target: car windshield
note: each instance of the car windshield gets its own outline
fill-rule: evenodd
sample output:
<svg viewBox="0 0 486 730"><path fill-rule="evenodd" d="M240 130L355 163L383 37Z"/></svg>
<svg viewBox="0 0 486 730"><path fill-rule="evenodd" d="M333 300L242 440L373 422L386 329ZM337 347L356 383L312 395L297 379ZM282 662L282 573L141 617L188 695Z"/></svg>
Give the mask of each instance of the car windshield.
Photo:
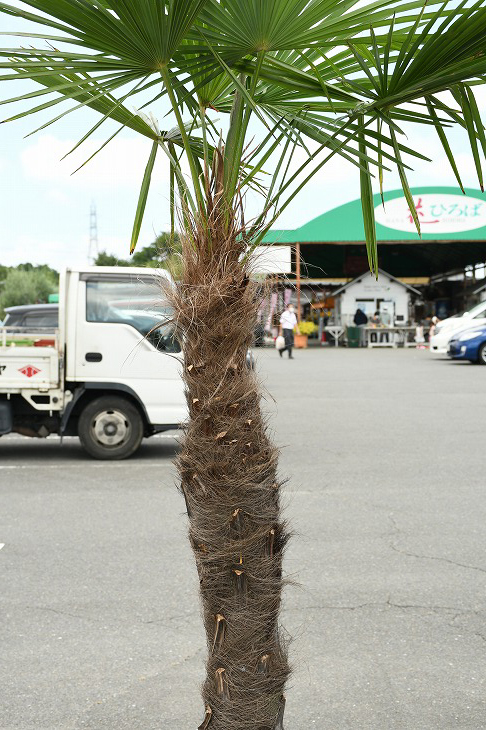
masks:
<svg viewBox="0 0 486 730"><path fill-rule="evenodd" d="M485 317L486 319L486 301L484 301L479 304L473 307L459 312L447 318L448 319L455 319L467 316L470 317L476 317L474 318Z"/></svg>
<svg viewBox="0 0 486 730"><path fill-rule="evenodd" d="M486 318L486 301L485 303L484 301L479 304L463 313L463 317L465 313L471 317L476 317L485 316Z"/></svg>
<svg viewBox="0 0 486 730"><path fill-rule="evenodd" d="M15 312L7 312L5 317L4 326L11 328L16 327L24 329L28 329L34 332L43 330L54 331L58 326L58 309L51 309L47 310L33 305L32 310L25 309Z"/></svg>
<svg viewBox="0 0 486 730"><path fill-rule="evenodd" d="M465 332L473 332L482 333L486 332L486 326L485 326L480 323L472 324L474 323L469 322L466 326L466 324L460 329L459 334L461 334Z"/></svg>
<svg viewBox="0 0 486 730"><path fill-rule="evenodd" d="M150 341L158 350L168 352L180 352L180 345L174 335L173 316L172 310L164 300L160 284L154 277L154 281L142 280L136 278L87 282L86 311L86 318L88 322L106 323L121 323L130 325Z"/></svg>
<svg viewBox="0 0 486 730"><path fill-rule="evenodd" d="M21 320L18 316L7 313L4 320L3 325L4 326L12 326L19 325Z"/></svg>
<svg viewBox="0 0 486 730"><path fill-rule="evenodd" d="M25 314L22 324L23 327L30 328L37 328L56 329L58 326L58 311L32 311Z"/></svg>

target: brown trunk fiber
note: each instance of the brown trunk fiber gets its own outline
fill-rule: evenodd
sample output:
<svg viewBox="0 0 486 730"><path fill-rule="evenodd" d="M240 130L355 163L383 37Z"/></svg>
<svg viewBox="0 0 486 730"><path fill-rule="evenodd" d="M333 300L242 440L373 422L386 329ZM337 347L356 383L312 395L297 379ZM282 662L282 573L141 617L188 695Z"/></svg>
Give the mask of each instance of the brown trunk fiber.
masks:
<svg viewBox="0 0 486 730"><path fill-rule="evenodd" d="M214 188L207 191L210 202L209 222L195 221L184 242L184 273L173 297L177 321L184 343L184 376L190 415L178 465L190 523L190 539L197 564L208 648L207 675L203 690L206 713L199 730L283 730L284 688L289 672L285 647L279 638L278 621L282 587L282 553L288 537L280 516L277 470L278 452L269 440L260 405L260 389L254 373L246 361L247 350L251 346L258 303L255 285L250 281L247 266L239 260L246 244L233 225L229 225L217 195L213 203Z"/></svg>

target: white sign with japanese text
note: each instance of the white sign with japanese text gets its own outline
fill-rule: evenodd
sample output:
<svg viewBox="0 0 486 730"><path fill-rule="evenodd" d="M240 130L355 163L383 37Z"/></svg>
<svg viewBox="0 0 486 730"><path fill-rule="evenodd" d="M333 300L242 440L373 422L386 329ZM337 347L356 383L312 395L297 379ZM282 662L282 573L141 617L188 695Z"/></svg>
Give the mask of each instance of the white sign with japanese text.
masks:
<svg viewBox="0 0 486 730"><path fill-rule="evenodd" d="M486 202L476 198L462 195L425 193L412 196L414 201L420 223L422 234L438 234L457 233L472 230L486 226ZM375 217L377 222L386 227L405 232L416 233L415 224L405 197L401 197L385 202L385 209L381 203L375 208Z"/></svg>
<svg viewBox="0 0 486 730"><path fill-rule="evenodd" d="M291 246L285 246L265 245L267 246L257 246L252 253L251 257L252 261L251 269L254 274L287 274L291 273Z"/></svg>

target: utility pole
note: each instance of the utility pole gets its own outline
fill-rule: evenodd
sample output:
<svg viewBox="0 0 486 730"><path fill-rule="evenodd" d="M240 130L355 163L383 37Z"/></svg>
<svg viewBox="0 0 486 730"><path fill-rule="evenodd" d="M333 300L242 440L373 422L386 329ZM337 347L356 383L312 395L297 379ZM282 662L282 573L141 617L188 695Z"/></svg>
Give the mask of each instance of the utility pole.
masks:
<svg viewBox="0 0 486 730"><path fill-rule="evenodd" d="M91 205L90 212L90 227L89 229L90 233L89 244L88 259L90 263L93 263L96 258L97 258L99 253L98 238L97 213L97 209L94 200Z"/></svg>
<svg viewBox="0 0 486 730"><path fill-rule="evenodd" d="M297 318L299 324L301 320L301 256L300 243L296 243L296 278L297 300Z"/></svg>

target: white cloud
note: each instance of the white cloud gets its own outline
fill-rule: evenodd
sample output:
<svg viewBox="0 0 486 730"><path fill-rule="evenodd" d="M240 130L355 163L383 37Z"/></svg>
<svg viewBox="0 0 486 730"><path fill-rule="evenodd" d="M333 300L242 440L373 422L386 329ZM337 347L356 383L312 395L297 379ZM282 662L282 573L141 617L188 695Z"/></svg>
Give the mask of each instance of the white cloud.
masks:
<svg viewBox="0 0 486 730"><path fill-rule="evenodd" d="M80 170L74 175L70 174L87 160L103 143L100 139L88 140L64 160L60 159L76 145L76 140L62 140L53 135L44 135L37 138L34 143L24 148L21 154L23 172L28 179L91 189L136 188L140 186L150 151L151 144L149 140L126 137L117 137ZM155 165L153 180L159 183L168 181L168 167L164 160Z"/></svg>
<svg viewBox="0 0 486 730"><path fill-rule="evenodd" d="M65 266L87 266L88 240L87 236L79 235L71 235L67 246L66 241L47 237L41 230L38 235L19 233L14 240L3 246L2 254L2 265L15 266L20 263L28 261L35 264L42 264L46 263L60 269Z"/></svg>
<svg viewBox="0 0 486 730"><path fill-rule="evenodd" d="M471 151L463 152L455 155L455 160L462 180L465 186L470 187L478 188L479 184L475 165L473 156ZM483 176L485 171L484 161L483 164Z"/></svg>
<svg viewBox="0 0 486 730"><path fill-rule="evenodd" d="M1 264L9 266L16 266L20 263L29 262L36 264L47 264L58 270L68 267L78 267L82 268L92 264L92 260L88 259L89 247L89 233L66 234L66 239L61 239L58 234L51 236L44 230L32 233L25 233L19 232L12 238L2 244ZM126 228L126 235L115 236L99 231L99 251L105 251L122 259L129 259L129 241L130 229ZM155 237L148 232L140 238L139 248L150 243ZM95 256L96 252L94 250L91 255Z"/></svg>
<svg viewBox="0 0 486 730"><path fill-rule="evenodd" d="M48 202L53 203L64 205L69 204L70 200L69 196L67 195L65 191L59 188L51 188L46 191L45 195Z"/></svg>

